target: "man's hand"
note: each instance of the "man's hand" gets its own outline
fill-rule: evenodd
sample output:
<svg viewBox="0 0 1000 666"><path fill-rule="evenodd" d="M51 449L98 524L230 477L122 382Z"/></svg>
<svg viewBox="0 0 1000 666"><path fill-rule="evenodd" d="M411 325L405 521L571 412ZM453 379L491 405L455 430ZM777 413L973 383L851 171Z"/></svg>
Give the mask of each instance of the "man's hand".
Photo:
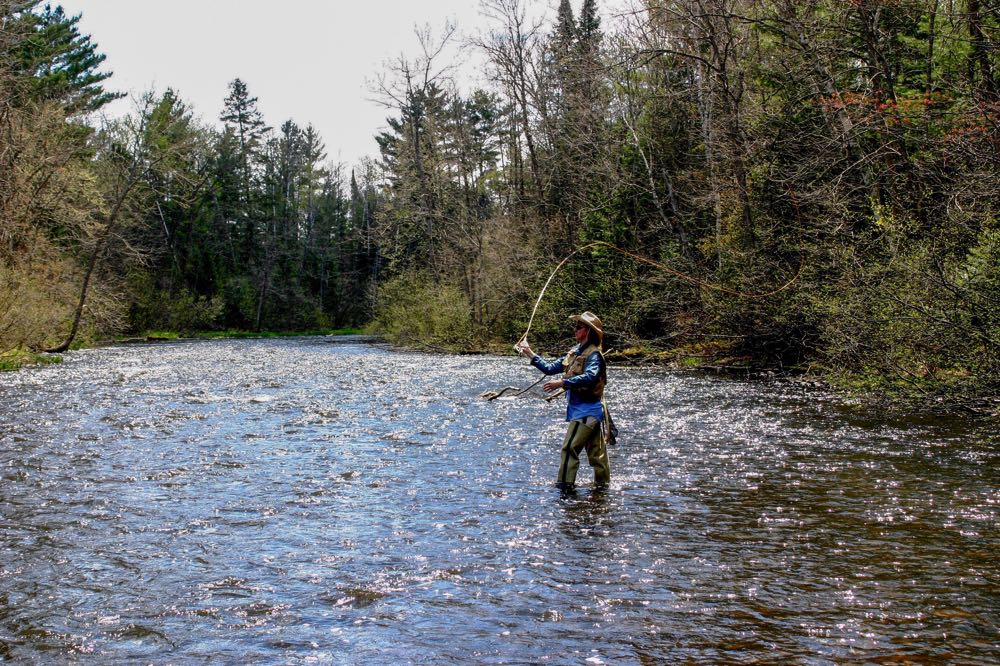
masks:
<svg viewBox="0 0 1000 666"><path fill-rule="evenodd" d="M547 382L543 385L543 389L548 393L552 393L564 388L565 384L563 379L556 380L552 380Z"/></svg>
<svg viewBox="0 0 1000 666"><path fill-rule="evenodd" d="M515 349L520 353L529 359L534 357L534 353L531 349L526 337L524 338L515 345Z"/></svg>

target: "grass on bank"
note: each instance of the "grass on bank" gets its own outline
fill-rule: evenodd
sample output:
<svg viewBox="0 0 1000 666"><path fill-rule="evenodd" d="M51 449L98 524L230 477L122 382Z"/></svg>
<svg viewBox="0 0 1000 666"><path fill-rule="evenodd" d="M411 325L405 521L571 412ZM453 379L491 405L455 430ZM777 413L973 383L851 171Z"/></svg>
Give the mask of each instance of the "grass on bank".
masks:
<svg viewBox="0 0 1000 666"><path fill-rule="evenodd" d="M63 360L61 356L49 354L32 352L21 349L15 349L0 353L0 372L5 371L14 371L28 366L60 363Z"/></svg>

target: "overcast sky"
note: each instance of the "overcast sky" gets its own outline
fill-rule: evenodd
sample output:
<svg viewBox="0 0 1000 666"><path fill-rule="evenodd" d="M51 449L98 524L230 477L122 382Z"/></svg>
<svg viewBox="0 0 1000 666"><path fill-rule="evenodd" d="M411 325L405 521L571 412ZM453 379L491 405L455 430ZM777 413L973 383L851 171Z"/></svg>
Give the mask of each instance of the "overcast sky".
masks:
<svg viewBox="0 0 1000 666"><path fill-rule="evenodd" d="M115 72L107 87L133 93L155 88L159 93L170 86L194 106L196 113L209 123L216 123L231 80L238 77L246 82L268 124L276 127L289 118L301 126L313 123L325 141L329 159L352 165L363 156L376 156L375 133L385 125L386 110L373 102L368 83L384 68L385 62L404 53L411 57L419 52L413 26L428 24L438 32L446 19L455 20L461 33L473 33L484 21L478 11L478 0L281 0L57 0L70 15L81 14L80 31L90 35L107 57L104 69ZM121 100L110 111L120 112L126 103Z"/></svg>

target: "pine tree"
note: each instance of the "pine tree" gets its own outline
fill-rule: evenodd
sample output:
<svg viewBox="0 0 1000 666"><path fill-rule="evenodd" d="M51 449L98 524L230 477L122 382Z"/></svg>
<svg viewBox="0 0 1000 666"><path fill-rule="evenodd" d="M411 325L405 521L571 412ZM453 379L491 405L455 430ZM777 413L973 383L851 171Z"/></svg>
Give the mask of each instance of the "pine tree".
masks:
<svg viewBox="0 0 1000 666"><path fill-rule="evenodd" d="M584 0L581 9L580 17L578 25L578 34L582 52L586 55L591 55L595 54L601 38L600 23L600 19L597 9L596 0Z"/></svg>
<svg viewBox="0 0 1000 666"><path fill-rule="evenodd" d="M574 113L578 96L578 72L580 60L577 47L578 28L569 0L561 0L558 8L555 28L550 41L549 71L550 77L547 128L550 150L551 175L548 185L548 199L549 211L553 218L565 221L572 216L576 160L575 153L576 146ZM562 224L561 235L570 240L571 230L566 224Z"/></svg>
<svg viewBox="0 0 1000 666"><path fill-rule="evenodd" d="M577 25L574 16L570 0L560 0L557 12L556 26L554 37L554 41L556 48L557 56L568 54L576 38L577 32Z"/></svg>
<svg viewBox="0 0 1000 666"><path fill-rule="evenodd" d="M301 233L307 249L317 247L316 221L320 195L323 188L323 182L329 174L328 170L322 167L322 163L326 158L325 146L319 134L313 125L309 123L301 135L301 168L298 175L299 205L302 228Z"/></svg>
<svg viewBox="0 0 1000 666"><path fill-rule="evenodd" d="M240 250L242 262L252 262L258 250L257 239L260 213L256 195L261 175L261 165L264 140L269 129L264 122L262 114L257 108L257 97L251 97L245 83L237 78L230 83L230 94L225 98L223 111L220 117L232 139L231 160L235 162L238 170L238 177L234 183L236 187L235 198L235 219L239 224L242 240Z"/></svg>
<svg viewBox="0 0 1000 666"><path fill-rule="evenodd" d="M229 93L224 102L224 109L219 118L233 131L239 147L245 186L249 187L252 180L251 168L262 147L262 141L269 129L264 122L262 113L257 109L257 98L250 96L247 86L241 79L237 78L230 83Z"/></svg>
<svg viewBox="0 0 1000 666"><path fill-rule="evenodd" d="M97 51L97 44L91 41L91 36L80 34L78 23L82 15L67 16L61 6L54 8L47 4L40 13L34 12L41 0L30 0L12 8L9 2L0 6L0 18L5 32L19 33L20 38L7 45L0 43L0 60L8 61L16 75L27 81L26 91L30 99L57 102L70 114L92 112L125 94L106 91L102 85L113 73L98 71L107 57Z"/></svg>
<svg viewBox="0 0 1000 666"><path fill-rule="evenodd" d="M401 270L414 260L423 261L425 266L434 272L438 269L437 252L443 232L442 224L444 213L438 180L441 175L442 145L448 99L443 90L432 82L421 88L408 91L399 109L400 117L386 119L390 129L376 137L382 158L380 164L388 176L393 196L391 202L383 212L383 230L404 241L391 261Z"/></svg>

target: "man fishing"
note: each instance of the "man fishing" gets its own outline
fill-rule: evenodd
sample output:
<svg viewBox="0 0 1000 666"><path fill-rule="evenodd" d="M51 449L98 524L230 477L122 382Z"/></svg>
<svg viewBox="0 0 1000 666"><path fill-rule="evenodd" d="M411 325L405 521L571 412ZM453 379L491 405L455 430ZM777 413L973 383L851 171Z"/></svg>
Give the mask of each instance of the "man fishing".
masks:
<svg viewBox="0 0 1000 666"><path fill-rule="evenodd" d="M590 311L569 317L575 323L574 336L578 344L562 359L546 361L532 351L525 336L515 347L521 354L531 359L531 364L547 375L564 374L561 379L547 381L542 387L549 394L564 388L568 395L566 419L569 425L562 447L558 481L561 487L570 488L574 487L579 465L579 453L585 449L595 476L595 487L606 487L610 481L610 467L607 451L607 445L602 426L605 416L602 398L607 379L606 363L601 351L603 344L603 329L600 319Z"/></svg>

